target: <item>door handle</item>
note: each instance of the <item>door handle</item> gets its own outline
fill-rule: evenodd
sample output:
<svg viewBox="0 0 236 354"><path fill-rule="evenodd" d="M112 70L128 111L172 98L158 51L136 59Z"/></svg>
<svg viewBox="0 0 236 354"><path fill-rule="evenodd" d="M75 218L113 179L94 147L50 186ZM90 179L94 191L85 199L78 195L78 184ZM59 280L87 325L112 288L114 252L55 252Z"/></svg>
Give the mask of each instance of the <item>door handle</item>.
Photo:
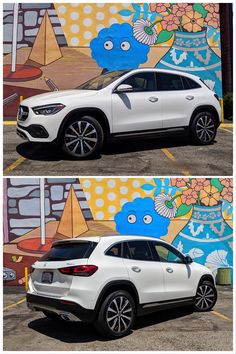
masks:
<svg viewBox="0 0 236 354"><path fill-rule="evenodd" d="M173 273L173 269L169 267L167 267L166 270L168 273Z"/></svg>
<svg viewBox="0 0 236 354"><path fill-rule="evenodd" d="M139 273L140 271L141 273L141 269L139 267L135 266L134 265L131 269L135 272Z"/></svg>
<svg viewBox="0 0 236 354"><path fill-rule="evenodd" d="M193 100L194 98L194 96L188 95L186 97L187 100Z"/></svg>
<svg viewBox="0 0 236 354"><path fill-rule="evenodd" d="M158 97L151 96L150 98L149 96L149 101L153 103L158 101Z"/></svg>

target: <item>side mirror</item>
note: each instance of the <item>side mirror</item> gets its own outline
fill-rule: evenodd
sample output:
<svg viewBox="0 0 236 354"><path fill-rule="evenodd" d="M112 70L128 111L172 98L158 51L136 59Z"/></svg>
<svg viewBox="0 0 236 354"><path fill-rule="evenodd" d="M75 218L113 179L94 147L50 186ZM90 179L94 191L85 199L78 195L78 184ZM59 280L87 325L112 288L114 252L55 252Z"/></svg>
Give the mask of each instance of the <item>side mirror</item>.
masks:
<svg viewBox="0 0 236 354"><path fill-rule="evenodd" d="M122 84L118 86L115 91L116 93L120 93L131 92L133 91L133 87L130 85L126 84Z"/></svg>
<svg viewBox="0 0 236 354"><path fill-rule="evenodd" d="M185 264L189 264L193 262L192 258L188 255L186 255L185 258Z"/></svg>

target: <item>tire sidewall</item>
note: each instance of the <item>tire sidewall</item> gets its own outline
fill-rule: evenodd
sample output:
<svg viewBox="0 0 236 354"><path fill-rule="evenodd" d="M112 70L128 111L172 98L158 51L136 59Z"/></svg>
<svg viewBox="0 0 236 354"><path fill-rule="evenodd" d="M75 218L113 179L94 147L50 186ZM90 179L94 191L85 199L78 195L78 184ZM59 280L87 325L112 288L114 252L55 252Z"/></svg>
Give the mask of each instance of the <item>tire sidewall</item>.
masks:
<svg viewBox="0 0 236 354"><path fill-rule="evenodd" d="M195 115L197 116L194 117L192 122L190 126L190 130L194 139L194 141L198 144L203 145L207 145L212 144L215 138L217 131L217 124L215 119L213 115L209 112L201 112ZM198 120L203 116L207 116L211 118L214 125L215 129L214 135L210 141L205 142L199 139L196 132L196 127Z"/></svg>
<svg viewBox="0 0 236 354"><path fill-rule="evenodd" d="M70 156L74 157L78 159L84 159L88 158L93 157L99 154L100 151L103 144L104 138L104 133L102 128L97 119L93 117L88 115L83 115L85 116L78 117L71 120L67 123L66 124L63 130L61 139L62 141L62 148L65 153ZM97 135L98 138L97 143L92 151L81 156L77 155L77 154L70 151L67 147L65 143L65 134L66 130L71 124L75 122L79 122L80 121L85 121L91 124L96 129Z"/></svg>
<svg viewBox="0 0 236 354"><path fill-rule="evenodd" d="M200 312L205 312L209 311L215 306L217 299L217 291L213 283L209 281L205 281L207 280L203 281L198 285L197 291L195 297L196 299L197 293L198 291L200 286L205 285L207 285L211 287L214 293L214 300L211 306L206 309L201 309L196 306L194 302L194 307L195 311Z"/></svg>
<svg viewBox="0 0 236 354"><path fill-rule="evenodd" d="M116 291L107 296L103 302L100 308L97 320L95 323L95 327L98 332L103 335L111 339L113 339L123 337L129 334L133 326L135 318L135 304L133 299L129 292L120 290L122 291ZM128 328L124 331L120 333L113 332L109 327L107 324L106 319L106 313L109 306L113 299L118 296L123 296L127 298L129 300L133 310L132 316L132 320Z"/></svg>

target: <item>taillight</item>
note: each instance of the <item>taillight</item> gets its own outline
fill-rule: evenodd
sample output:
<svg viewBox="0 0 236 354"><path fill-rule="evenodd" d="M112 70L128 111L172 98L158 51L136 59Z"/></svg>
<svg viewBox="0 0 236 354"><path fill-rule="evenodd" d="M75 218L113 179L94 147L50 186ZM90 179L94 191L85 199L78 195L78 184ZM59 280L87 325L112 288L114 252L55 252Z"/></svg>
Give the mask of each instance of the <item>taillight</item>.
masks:
<svg viewBox="0 0 236 354"><path fill-rule="evenodd" d="M98 267L94 265L78 265L80 266L64 267L59 269L59 271L63 274L67 275L82 276L90 276L94 274L97 271Z"/></svg>
<svg viewBox="0 0 236 354"><path fill-rule="evenodd" d="M214 96L220 103L220 99L218 95L216 94L214 94Z"/></svg>

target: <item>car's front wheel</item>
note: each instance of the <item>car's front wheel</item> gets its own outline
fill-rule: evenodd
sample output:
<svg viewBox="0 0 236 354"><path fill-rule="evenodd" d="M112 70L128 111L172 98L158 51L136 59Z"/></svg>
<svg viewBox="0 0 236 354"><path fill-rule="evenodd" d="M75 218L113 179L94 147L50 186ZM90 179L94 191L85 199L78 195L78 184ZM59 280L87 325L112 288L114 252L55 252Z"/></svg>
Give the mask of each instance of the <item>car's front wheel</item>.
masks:
<svg viewBox="0 0 236 354"><path fill-rule="evenodd" d="M122 337L128 334L132 328L134 322L135 314L135 305L134 301L132 297L128 292L124 291L115 291L107 296L104 301L99 311L98 317L95 323L96 330L104 336L110 338L117 338Z"/></svg>
<svg viewBox="0 0 236 354"><path fill-rule="evenodd" d="M104 134L101 126L98 121L94 118L89 116L82 116L74 119L67 124L66 125L63 131L62 142L63 140L63 150L68 154L79 159L88 158L94 156L99 153L103 143L104 138Z"/></svg>
<svg viewBox="0 0 236 354"><path fill-rule="evenodd" d="M201 112L197 114L196 115L193 120L190 127L191 132L194 139L198 144L205 145L209 144L213 142L215 138L217 130L217 125L214 116L209 112Z"/></svg>
<svg viewBox="0 0 236 354"><path fill-rule="evenodd" d="M203 281L198 287L194 302L194 306L195 310L199 312L203 312L211 310L214 306L217 300L217 292L215 287L214 284L208 281Z"/></svg>

